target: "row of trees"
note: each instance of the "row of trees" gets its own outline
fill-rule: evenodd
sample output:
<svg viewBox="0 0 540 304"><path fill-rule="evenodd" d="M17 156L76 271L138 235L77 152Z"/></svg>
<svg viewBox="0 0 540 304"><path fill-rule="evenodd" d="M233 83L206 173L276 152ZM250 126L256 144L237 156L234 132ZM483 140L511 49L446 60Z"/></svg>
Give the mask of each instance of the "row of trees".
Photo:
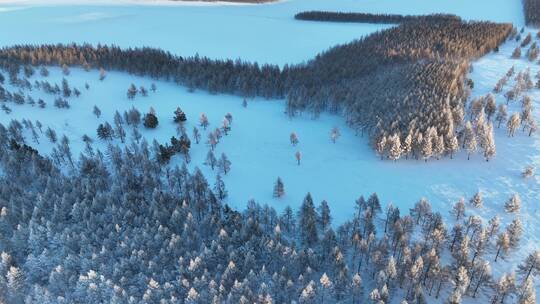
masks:
<svg viewBox="0 0 540 304"><path fill-rule="evenodd" d="M0 301L8 303L38 303L61 302L95 303L170 302L199 303L284 303L294 301L301 303L388 303L392 302L413 303L442 302L459 303L466 298L497 303L535 303L534 279L540 274L540 252L532 252L517 268L498 275L492 273L490 263L501 264L518 249L524 231L520 219L511 215L519 210L520 196L512 196L505 205L509 217L505 220L495 216L486 223L479 217L469 214L469 208L482 208L482 193L475 194L467 204L463 198L452 207L452 221L445 222L443 215L433 211L428 200L421 199L406 213L389 203L384 210L377 194L357 199L350 219L339 225L333 225L330 207L326 200L316 205L312 196L307 194L296 214L288 207L282 213L251 200L244 211L233 210L221 201L226 195L225 185L219 176L213 188L198 169L164 166L159 160L159 152L143 140L121 148L110 144L105 152L83 153L69 165L69 141L63 137L58 143L58 156L73 169L64 170L29 146L12 129L24 128L26 121L17 127L15 121L7 127L0 125L0 219ZM284 194L283 182L278 178L275 189L276 198Z"/></svg>
<svg viewBox="0 0 540 304"><path fill-rule="evenodd" d="M348 12L311 11L305 11L296 14L294 19L309 21L322 21L347 22L381 24L397 24L407 22L444 22L453 21L460 22L461 18L457 16L444 14L422 15L417 16L411 15L383 14L358 13Z"/></svg>
<svg viewBox="0 0 540 304"><path fill-rule="evenodd" d="M404 134L418 132L425 134L428 129L435 128L438 134L447 134L449 127L444 113L452 111L456 126L462 124L459 113L463 108L467 96L464 87L469 59L479 57L496 48L503 42L512 30L512 25L483 22L461 22L457 17L433 15L420 22L405 22L397 26L344 45L340 45L318 55L307 63L280 68L276 66L228 60L212 60L196 56L184 58L156 49L147 48L123 49L114 46L68 45L20 45L0 49L0 67L9 70L20 70L21 66L32 65L88 66L119 70L136 74L171 80L193 89L198 88L210 91L271 98L288 98L287 111L291 116L300 111L310 111L316 116L324 110L343 113L354 128L367 133L375 142L383 133L390 136L398 132ZM128 92L128 96L135 96L139 90L133 85Z"/></svg>

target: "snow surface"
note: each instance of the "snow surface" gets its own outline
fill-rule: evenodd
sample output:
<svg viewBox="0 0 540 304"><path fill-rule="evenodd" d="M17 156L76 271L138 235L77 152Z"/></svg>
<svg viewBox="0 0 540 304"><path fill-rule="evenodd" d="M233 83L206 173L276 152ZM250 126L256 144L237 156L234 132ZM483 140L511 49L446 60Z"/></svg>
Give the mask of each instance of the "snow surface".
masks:
<svg viewBox="0 0 540 304"><path fill-rule="evenodd" d="M367 24L345 24L295 21L293 17L298 11L310 10L355 11L377 13L424 14L431 13L454 13L466 19L477 19L510 22L521 25L523 20L519 1L497 0L407 0L292 0L260 5L226 5L191 2L140 0L55 0L51 2L42 0L0 0L0 46L24 43L59 43L80 42L115 44L123 47L136 46L156 46L180 55L189 56L197 53L214 58L240 58L244 60L278 64L296 63L311 59L317 53L337 44L348 42L388 26ZM124 5L130 3L139 5Z"/></svg>

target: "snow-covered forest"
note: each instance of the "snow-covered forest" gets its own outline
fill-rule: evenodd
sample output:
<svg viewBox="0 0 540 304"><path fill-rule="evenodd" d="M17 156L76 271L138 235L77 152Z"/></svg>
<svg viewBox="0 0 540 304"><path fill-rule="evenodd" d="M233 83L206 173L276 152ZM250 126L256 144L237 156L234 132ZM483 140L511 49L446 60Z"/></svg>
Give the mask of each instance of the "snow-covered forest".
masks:
<svg viewBox="0 0 540 304"><path fill-rule="evenodd" d="M348 0L338 4L324 0L293 0L253 6L183 4L179 6L80 6L0 5L0 27L20 20L52 30L39 37L27 31L5 33L0 50L0 303L536 303L540 267L539 228L540 160L538 101L540 97L539 33L532 13L535 1L495 5L472 13L443 2L435 6L420 3L412 12L405 6L388 9L388 2L360 6ZM211 17L224 22L232 12L236 21L211 30L215 34L250 22L259 34L211 39L205 27L180 28L183 45L166 37L175 21L196 23ZM135 21L141 22L138 35L128 40L116 31ZM270 46L293 38L297 46L271 53ZM151 39L146 25L164 26L163 32ZM291 32L280 37L271 34L273 25ZM109 29L94 36L96 28ZM269 39L256 43L263 34Z"/></svg>

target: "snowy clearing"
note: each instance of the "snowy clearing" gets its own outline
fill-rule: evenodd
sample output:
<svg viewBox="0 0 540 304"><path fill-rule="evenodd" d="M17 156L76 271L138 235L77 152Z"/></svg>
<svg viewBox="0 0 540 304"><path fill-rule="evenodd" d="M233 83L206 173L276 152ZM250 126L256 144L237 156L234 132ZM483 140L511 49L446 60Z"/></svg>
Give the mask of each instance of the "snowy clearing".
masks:
<svg viewBox="0 0 540 304"><path fill-rule="evenodd" d="M66 77L71 85L82 91L81 97L70 99L71 109L58 109L52 106L53 97L37 91L32 92L34 99L42 98L49 104L45 110L27 105L13 106L11 115L0 113L1 121L8 123L11 118L37 120L57 130L59 137L63 133L69 136L76 156L85 148L81 136L87 134L96 140L95 144L105 151L107 143L96 139L95 131L99 123L112 122L115 110L122 112L134 106L145 114L151 105L156 110L160 123L156 130L142 130L149 143L154 139L161 143L166 142L176 133L172 119L174 110L179 105L188 117L186 128L190 136L193 126L198 126L199 115L204 112L208 115L211 126L202 135L201 145L193 144L191 166L199 166L209 178L215 175L204 163L209 147L205 144L207 132L219 126L226 113L230 112L234 119L231 133L217 146L216 155L225 152L232 162L232 172L224 178L230 195L228 200L231 205L241 208L252 198L262 203L268 203L280 210L287 206L298 207L307 192L311 192L317 201L328 200L337 223L348 219L356 198L376 191L385 203L392 202L405 211L421 197L428 198L436 210L446 214L452 204L461 197L469 198L480 189L484 193L485 207L477 211L486 221L498 212L502 204L514 193L519 193L523 199L522 216L527 234L525 246L534 247L538 239L538 199L540 192L540 176L524 180L520 174L527 165L540 166L540 141L537 133L530 137L521 132L514 138L508 138L504 127L496 130L497 157L488 163L479 155L474 155L469 162L465 153L461 152L453 159L431 160L427 162L411 160L381 161L369 146L366 139L355 135L345 124L341 117L326 114L316 121L308 115L291 119L284 114L284 102L277 100L250 100L247 108L242 108L242 98L224 95L211 95L204 92L189 93L186 89L167 82L156 82L158 90L147 97L138 96L132 102L126 98L126 91L131 83L149 88L152 80L110 71L105 81L99 82L97 71L88 72L72 68L71 75ZM501 47L500 53L489 55L474 63L474 71L471 76L475 83L474 97L487 94L512 65L516 65L516 73L531 65L533 76L540 68L524 60L509 59L516 42L510 42ZM272 199L272 185L278 176L285 182L286 198ZM63 76L59 68L51 68L51 74L47 80L59 84ZM334 145L329 136L334 125L340 129L342 135ZM535 88L532 95L535 105L534 117L540 118L538 107L540 92ZM294 131L299 135L300 143L294 148L289 142L289 134ZM50 152L51 148L43 136L39 149L44 152ZM98 120L91 112L95 104L103 111L102 117ZM297 166L294 156L295 151L302 151L302 164ZM518 101L509 106L509 114L519 110ZM179 164L184 160L177 155L172 164ZM502 93L497 96L498 103L505 100ZM84 90L85 81L89 83L90 89ZM512 216L507 216L504 220L511 221ZM31 80L43 78L35 75Z"/></svg>

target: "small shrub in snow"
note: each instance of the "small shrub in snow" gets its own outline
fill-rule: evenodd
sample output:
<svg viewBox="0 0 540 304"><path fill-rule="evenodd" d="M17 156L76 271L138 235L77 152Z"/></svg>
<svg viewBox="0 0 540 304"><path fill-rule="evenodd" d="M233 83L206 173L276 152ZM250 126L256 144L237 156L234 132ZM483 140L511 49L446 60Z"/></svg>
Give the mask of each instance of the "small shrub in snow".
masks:
<svg viewBox="0 0 540 304"><path fill-rule="evenodd" d="M535 172L535 170L534 166L527 166L522 173L522 177L525 178L529 178L533 176Z"/></svg>
<svg viewBox="0 0 540 304"><path fill-rule="evenodd" d="M54 106L61 109L64 108L68 109L69 108L70 108L69 102L66 100L61 98L57 98L56 100L55 98Z"/></svg>

